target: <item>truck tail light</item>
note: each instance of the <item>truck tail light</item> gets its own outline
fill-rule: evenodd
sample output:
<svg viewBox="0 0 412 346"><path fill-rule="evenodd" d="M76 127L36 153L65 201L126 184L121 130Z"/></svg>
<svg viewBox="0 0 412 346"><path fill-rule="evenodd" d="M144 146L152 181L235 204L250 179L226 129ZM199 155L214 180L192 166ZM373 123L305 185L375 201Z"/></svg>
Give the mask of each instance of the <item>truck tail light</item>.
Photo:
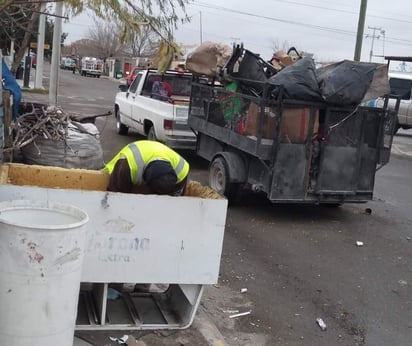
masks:
<svg viewBox="0 0 412 346"><path fill-rule="evenodd" d="M166 120L168 119L164 120L164 129L168 130L172 130L173 128L173 121L171 120Z"/></svg>

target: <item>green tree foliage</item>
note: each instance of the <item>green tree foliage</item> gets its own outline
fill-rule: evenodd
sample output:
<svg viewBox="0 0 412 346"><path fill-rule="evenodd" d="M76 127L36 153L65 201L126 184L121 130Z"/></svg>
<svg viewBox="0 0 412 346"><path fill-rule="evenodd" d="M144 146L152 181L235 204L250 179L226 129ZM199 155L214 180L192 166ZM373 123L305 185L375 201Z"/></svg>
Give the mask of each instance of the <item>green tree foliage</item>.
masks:
<svg viewBox="0 0 412 346"><path fill-rule="evenodd" d="M140 32L142 25L148 26L159 35L162 40L173 49L173 37L172 32L179 22L187 21L188 19L185 13L185 7L191 0L65 0L66 16L71 17L79 14L87 9L94 13L98 18L109 21L115 21L121 23L121 28L119 36L119 43L131 42L135 36L135 34ZM19 42L19 50L16 54L15 59L14 70L18 65L19 61L23 58L25 50L28 46L32 35L37 35L35 28L38 21L41 3L45 1L37 0L3 0L0 5L0 18L4 18L4 14L13 9L25 11L27 22L18 24L24 32L23 38ZM2 23L0 19L0 26L7 29L9 26ZM52 0L48 3L56 2ZM52 16L52 11L48 11Z"/></svg>
<svg viewBox="0 0 412 346"><path fill-rule="evenodd" d="M15 56L12 70L16 69L24 55L30 42L36 42L37 38L39 22L39 4L30 2L18 3L16 2L5 7L0 4L0 47L4 55L10 54L11 41L14 41L14 46ZM53 33L53 21L48 17L46 17L45 26L45 43L51 46ZM45 53L48 53L46 49Z"/></svg>
<svg viewBox="0 0 412 346"><path fill-rule="evenodd" d="M121 34L119 38L121 43L130 41L133 37L134 33L139 32L142 25L148 25L162 37L166 39L170 38L171 33L179 21L183 22L189 19L185 14L185 7L189 0L94 0L66 0L68 15L76 15L87 9L91 10L98 18L105 20L118 22L122 24Z"/></svg>
<svg viewBox="0 0 412 346"><path fill-rule="evenodd" d="M173 56L178 55L177 45L173 42L173 30L177 25L179 21L184 22L189 20L185 13L185 7L191 0L89 0L67 0L68 10L73 15L79 14L86 9L91 10L99 18L108 21L115 21L121 24L119 35L119 46L123 44L132 42L136 35L140 33L143 26L148 26L153 31L158 34L162 42L159 47L158 56L158 69L162 71L168 68L172 60Z"/></svg>

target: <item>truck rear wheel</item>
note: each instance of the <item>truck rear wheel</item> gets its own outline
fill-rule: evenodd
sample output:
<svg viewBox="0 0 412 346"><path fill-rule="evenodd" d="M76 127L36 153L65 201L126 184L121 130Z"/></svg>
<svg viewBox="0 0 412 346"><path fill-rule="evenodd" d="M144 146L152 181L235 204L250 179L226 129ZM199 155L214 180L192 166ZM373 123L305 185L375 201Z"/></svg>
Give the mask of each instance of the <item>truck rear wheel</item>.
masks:
<svg viewBox="0 0 412 346"><path fill-rule="evenodd" d="M128 133L128 127L122 123L121 123L120 119L119 108L116 107L115 111L116 123L116 129L118 134L121 135L127 135Z"/></svg>
<svg viewBox="0 0 412 346"><path fill-rule="evenodd" d="M226 161L223 157L217 156L219 157L214 158L210 165L209 170L209 186L220 194L225 196L231 204L237 202L239 195L240 187L240 183L230 183L230 175L229 168Z"/></svg>
<svg viewBox="0 0 412 346"><path fill-rule="evenodd" d="M153 124L149 129L147 136L147 139L153 141L157 141L157 139L155 131Z"/></svg>

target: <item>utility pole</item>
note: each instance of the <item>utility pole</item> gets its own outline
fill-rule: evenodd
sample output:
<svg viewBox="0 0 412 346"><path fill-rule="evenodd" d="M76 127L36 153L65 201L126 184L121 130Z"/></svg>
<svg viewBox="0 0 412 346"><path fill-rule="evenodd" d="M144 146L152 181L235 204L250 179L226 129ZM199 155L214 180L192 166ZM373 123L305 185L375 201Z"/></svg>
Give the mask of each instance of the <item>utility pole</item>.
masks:
<svg viewBox="0 0 412 346"><path fill-rule="evenodd" d="M200 44L202 44L203 40L203 38L202 35L203 37L202 30L203 32L202 27L202 13L200 10Z"/></svg>
<svg viewBox="0 0 412 346"><path fill-rule="evenodd" d="M368 29L373 30L372 39L371 48L369 58L369 62L371 62L372 61L373 53L374 40L375 38L378 39L380 38L380 35L375 35L375 32L378 30L382 32L382 30L381 28L373 27L369 27L368 25Z"/></svg>
<svg viewBox="0 0 412 346"><path fill-rule="evenodd" d="M37 50L36 65L35 84L35 88L39 88L39 89L43 88L42 84L43 78L44 54L44 50L45 28L45 16L44 12L46 8L46 3L42 3L40 11L42 12L39 17L39 30L37 42Z"/></svg>
<svg viewBox="0 0 412 346"><path fill-rule="evenodd" d="M360 10L359 15L358 26L356 43L354 57L354 61L360 61L362 47L362 43L364 30L365 21L367 5L367 0L361 0Z"/></svg>
<svg viewBox="0 0 412 346"><path fill-rule="evenodd" d="M382 52L383 57L385 57L385 34L386 34L385 30L381 30L381 33L383 37Z"/></svg>
<svg viewBox="0 0 412 346"><path fill-rule="evenodd" d="M59 1L60 2L56 2L55 13L56 17L55 19L53 36L52 57L50 77L49 98L49 106L57 106L58 81L59 70L60 58L61 44L62 22L63 6L63 2Z"/></svg>

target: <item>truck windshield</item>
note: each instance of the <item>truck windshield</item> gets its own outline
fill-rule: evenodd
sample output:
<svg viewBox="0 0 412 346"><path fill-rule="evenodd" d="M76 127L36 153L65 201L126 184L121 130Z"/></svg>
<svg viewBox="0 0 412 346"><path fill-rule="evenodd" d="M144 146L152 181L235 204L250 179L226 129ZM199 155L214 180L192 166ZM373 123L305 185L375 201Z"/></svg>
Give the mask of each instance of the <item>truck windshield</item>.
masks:
<svg viewBox="0 0 412 346"><path fill-rule="evenodd" d="M389 81L391 92L391 94L397 95L401 97L401 99L408 100L411 98L412 80L396 78L391 78Z"/></svg>

